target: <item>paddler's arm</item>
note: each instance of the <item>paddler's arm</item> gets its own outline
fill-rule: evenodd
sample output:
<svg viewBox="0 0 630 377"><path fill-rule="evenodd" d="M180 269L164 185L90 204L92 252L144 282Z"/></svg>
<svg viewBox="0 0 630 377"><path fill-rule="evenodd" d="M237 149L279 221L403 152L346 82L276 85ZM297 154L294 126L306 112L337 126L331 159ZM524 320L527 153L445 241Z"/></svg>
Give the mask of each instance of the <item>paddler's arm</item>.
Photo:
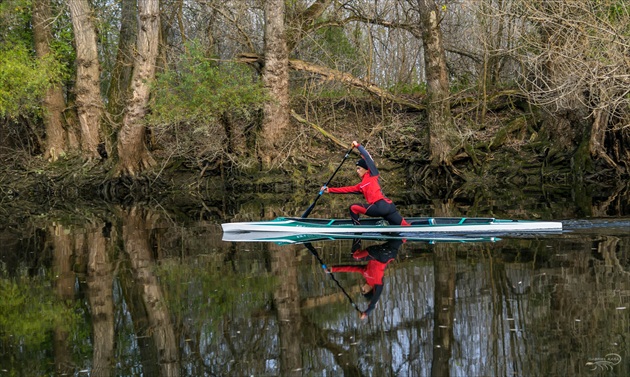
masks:
<svg viewBox="0 0 630 377"><path fill-rule="evenodd" d="M353 186L335 187L327 187L323 188L325 193L340 194L357 194L361 193L360 188L360 184L358 184Z"/></svg>
<svg viewBox="0 0 630 377"><path fill-rule="evenodd" d="M365 272L366 268L365 266L357 266L349 265L347 266L336 266L328 267L326 271L326 272L330 273L343 272L352 272L361 273Z"/></svg>
<svg viewBox="0 0 630 377"><path fill-rule="evenodd" d="M371 299L367 309L363 312L364 314L369 315L375 308L379 300L383 290L383 286L382 284L378 284L374 286L374 291Z"/></svg>
<svg viewBox="0 0 630 377"><path fill-rule="evenodd" d="M379 172L376 166L374 161L369 153L362 145L355 141L353 144L359 151L364 160L365 160L370 171L370 175L373 176L378 176Z"/></svg>

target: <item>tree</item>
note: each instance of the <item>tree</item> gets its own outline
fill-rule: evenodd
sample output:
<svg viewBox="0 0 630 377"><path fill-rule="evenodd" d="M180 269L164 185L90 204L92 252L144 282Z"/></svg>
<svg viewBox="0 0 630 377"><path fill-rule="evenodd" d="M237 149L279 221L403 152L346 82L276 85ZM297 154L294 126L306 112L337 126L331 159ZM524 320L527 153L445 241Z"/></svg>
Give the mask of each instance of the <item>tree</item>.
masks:
<svg viewBox="0 0 630 377"><path fill-rule="evenodd" d="M131 81L130 94L127 100L121 128L118 137L117 149L119 157L116 174L134 176L155 163L145 144L145 135L146 131L144 123L150 92L150 85L155 77L155 67L158 54L158 48L160 21L158 0L138 0L138 20L139 20L136 52L134 56L134 67Z"/></svg>
<svg viewBox="0 0 630 377"><path fill-rule="evenodd" d="M427 87L427 111L429 127L429 141L430 157L433 165L450 165L452 150L456 141L455 126L451 115L449 95L449 88L447 66L440 25L440 15L434 0L417 0L417 9L419 13L423 45Z"/></svg>
<svg viewBox="0 0 630 377"><path fill-rule="evenodd" d="M265 103L261 134L261 138L258 149L264 168L270 168L278 156L278 147L284 132L289 126L290 119L289 96L289 64L285 25L285 0L267 0L264 5L265 24L264 29L264 63L262 79L264 87L268 90L271 100Z"/></svg>
<svg viewBox="0 0 630 377"><path fill-rule="evenodd" d="M115 63L112 71L107 94L108 102L107 110L110 115L110 119L115 123L119 123L122 118L122 114L126 103L127 95L131 80L133 64L133 56L136 43L137 27L137 8L135 0L123 0L121 3L121 12L120 31L118 37L118 48Z"/></svg>
<svg viewBox="0 0 630 377"><path fill-rule="evenodd" d="M627 126L630 115L630 66L628 58L628 41L630 37L630 4L621 0L556 1L530 1L518 0L514 9L517 16L523 20L525 25L521 31L519 49L515 50L517 59L523 63L522 88L528 95L531 102L547 110L552 116L561 117L579 114L576 118L588 118L590 124L583 133L578 127L582 120L573 123L577 144L587 145L587 148L578 148L578 153L583 150L589 151L591 156L601 160L620 173L630 171L630 153L627 148L630 132ZM585 156L576 156L576 161L585 160Z"/></svg>
<svg viewBox="0 0 630 377"><path fill-rule="evenodd" d="M98 54L95 28L92 19L92 11L87 0L68 0L67 4L70 10L75 38L76 52L76 84L75 88L77 113L79 120L81 141L80 142L84 157L89 160L99 158L98 147L100 140L100 128L104 107L100 92L100 65L98 59Z"/></svg>
<svg viewBox="0 0 630 377"><path fill-rule="evenodd" d="M63 112L66 106L61 84L57 82L52 84L46 92L43 99L43 121L46 133L46 144L44 157L51 161L55 161L66 153L67 145L67 139L65 135ZM52 38L51 25L52 21L50 5L50 0L33 0L33 11L32 16L34 41L36 54L39 59L45 59L53 56L50 46L50 42Z"/></svg>

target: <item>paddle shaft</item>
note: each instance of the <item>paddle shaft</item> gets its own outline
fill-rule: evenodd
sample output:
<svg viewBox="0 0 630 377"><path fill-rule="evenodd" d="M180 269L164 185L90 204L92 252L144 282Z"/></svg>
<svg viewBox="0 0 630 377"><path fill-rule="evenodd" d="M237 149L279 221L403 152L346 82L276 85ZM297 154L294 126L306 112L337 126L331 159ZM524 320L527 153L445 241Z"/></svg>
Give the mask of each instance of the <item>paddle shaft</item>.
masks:
<svg viewBox="0 0 630 377"><path fill-rule="evenodd" d="M336 284L340 288L343 293L348 299L350 303L359 313L363 313L354 302L350 296L335 277L332 272L326 272ZM322 268L325 270L328 268L321 258L314 247L309 243L305 243L305 245L309 250L316 258L319 262Z"/></svg>
<svg viewBox="0 0 630 377"><path fill-rule="evenodd" d="M328 186L329 184L340 169L341 167L352 151L353 147L354 148L354 144L346 153L342 161L328 180L324 185L324 186ZM320 190L313 202L302 215L301 217L304 218L308 217L308 216L311 212L315 206L317 202L322 195L324 191L325 190Z"/></svg>

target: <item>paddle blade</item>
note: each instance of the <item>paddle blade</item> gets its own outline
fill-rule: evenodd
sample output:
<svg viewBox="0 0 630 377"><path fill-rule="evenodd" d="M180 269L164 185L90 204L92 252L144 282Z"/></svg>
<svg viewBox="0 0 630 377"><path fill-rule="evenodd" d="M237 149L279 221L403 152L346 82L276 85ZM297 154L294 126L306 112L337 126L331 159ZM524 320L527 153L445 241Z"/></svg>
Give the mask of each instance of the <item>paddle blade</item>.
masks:
<svg viewBox="0 0 630 377"><path fill-rule="evenodd" d="M323 190L321 190L313 202L302 215L301 218L305 218L308 217L308 216L314 208L318 200L321 196L323 194Z"/></svg>
<svg viewBox="0 0 630 377"><path fill-rule="evenodd" d="M305 218L309 215L313 208L312 204L301 216L301 218Z"/></svg>
<svg viewBox="0 0 630 377"><path fill-rule="evenodd" d="M309 206L305 212L301 215L301 218L305 218L309 216L309 215L313 209L315 205L315 202Z"/></svg>

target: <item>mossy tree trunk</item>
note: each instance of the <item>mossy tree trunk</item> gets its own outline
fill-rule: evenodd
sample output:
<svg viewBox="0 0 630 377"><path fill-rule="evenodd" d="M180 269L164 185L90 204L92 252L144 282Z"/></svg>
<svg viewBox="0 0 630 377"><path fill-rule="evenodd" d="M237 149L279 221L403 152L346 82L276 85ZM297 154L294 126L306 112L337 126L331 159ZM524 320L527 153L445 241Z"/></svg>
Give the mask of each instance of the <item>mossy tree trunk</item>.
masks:
<svg viewBox="0 0 630 377"><path fill-rule="evenodd" d="M72 20L76 50L76 83L75 90L77 111L80 129L80 143L84 158L89 160L99 158L98 147L100 140L100 123L102 118L104 106L100 92L100 65L98 59L96 32L94 27L92 10L87 0L67 0Z"/></svg>
<svg viewBox="0 0 630 377"><path fill-rule="evenodd" d="M142 122L147 112L150 91L150 85L155 76L155 66L158 54L159 30L160 25L159 18L159 0L138 0L139 25L138 29L137 42L130 92L125 109L121 129L118 135L117 151L118 155L118 163L115 174L134 176L138 174L155 163L146 146L145 141L146 128Z"/></svg>
<svg viewBox="0 0 630 377"><path fill-rule="evenodd" d="M451 113L449 95L449 87L445 52L443 42L438 10L434 0L418 0L418 9L421 14L421 23L427 86L427 112L430 135L430 155L431 161L434 166L451 164L451 154L453 147L456 143L456 135L455 128Z"/></svg>
<svg viewBox="0 0 630 377"><path fill-rule="evenodd" d="M264 169L272 168L279 155L279 145L285 131L289 126L290 119L289 96L289 64L284 15L285 17L285 5L284 0L267 0L264 7L265 19L265 29L264 36L265 46L263 76L263 83L271 98L264 106L264 112L261 132L257 151Z"/></svg>
<svg viewBox="0 0 630 377"><path fill-rule="evenodd" d="M44 155L45 158L51 161L55 161L66 153L67 145L65 134L63 112L66 106L61 84L54 83L46 92L43 101L43 119L46 135L46 145ZM35 50L36 54L39 59L43 59L50 55L51 52L50 43L52 36L51 26L52 22L50 0L34 0L32 5L33 9L32 22L33 20L33 31Z"/></svg>
<svg viewBox="0 0 630 377"><path fill-rule="evenodd" d="M122 0L121 5L121 19L119 39L115 64L113 68L107 94L108 101L107 106L107 110L110 122L105 125L106 129L106 143L108 152L111 153L116 140L116 134L119 129L128 96L133 70L133 58L136 45L137 27L137 8L135 0Z"/></svg>

